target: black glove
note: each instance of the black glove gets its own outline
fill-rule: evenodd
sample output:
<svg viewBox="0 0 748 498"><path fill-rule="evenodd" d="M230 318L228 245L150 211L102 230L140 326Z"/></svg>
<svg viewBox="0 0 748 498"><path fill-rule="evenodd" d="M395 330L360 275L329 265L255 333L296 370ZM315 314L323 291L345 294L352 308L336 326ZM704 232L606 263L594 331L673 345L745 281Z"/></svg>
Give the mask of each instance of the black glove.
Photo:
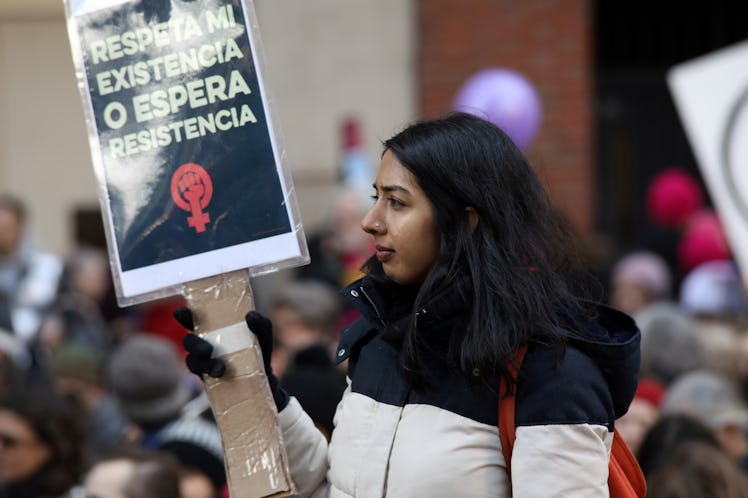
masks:
<svg viewBox="0 0 748 498"><path fill-rule="evenodd" d="M212 344L193 333L188 333L183 338L182 342L185 349L188 353L185 360L188 369L193 373L201 377L206 374L212 377L218 378L224 376L226 365L221 359L211 357L213 350ZM190 331L194 331L194 323L192 313L190 309L186 307L181 307L176 309L173 313L174 318L184 327Z"/></svg>
<svg viewBox="0 0 748 498"><path fill-rule="evenodd" d="M246 315L245 320L249 328L256 336L262 352L263 362L269 385L277 408L279 412L288 404L289 396L279 385L277 377L273 374L271 364L271 356L273 347L272 322L258 312L252 310ZM218 358L212 358L213 346L207 341L195 334L189 333L183 337L183 344L188 354L185 361L188 368L191 372L199 376L206 374L216 378L224 375L226 366L224 361ZM173 312L173 316L181 325L189 330L194 330L194 324L191 310L186 307L180 307Z"/></svg>

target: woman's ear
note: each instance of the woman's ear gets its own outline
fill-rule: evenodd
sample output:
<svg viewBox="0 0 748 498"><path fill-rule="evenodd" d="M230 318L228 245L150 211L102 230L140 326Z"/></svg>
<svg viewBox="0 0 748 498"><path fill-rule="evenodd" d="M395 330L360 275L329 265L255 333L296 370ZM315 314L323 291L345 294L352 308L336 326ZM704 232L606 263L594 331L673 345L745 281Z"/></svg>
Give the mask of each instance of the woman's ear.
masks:
<svg viewBox="0 0 748 498"><path fill-rule="evenodd" d="M468 214L468 221L470 228L471 232L474 232L476 229L480 220L479 216L477 212L473 207L470 206L465 208L465 210Z"/></svg>

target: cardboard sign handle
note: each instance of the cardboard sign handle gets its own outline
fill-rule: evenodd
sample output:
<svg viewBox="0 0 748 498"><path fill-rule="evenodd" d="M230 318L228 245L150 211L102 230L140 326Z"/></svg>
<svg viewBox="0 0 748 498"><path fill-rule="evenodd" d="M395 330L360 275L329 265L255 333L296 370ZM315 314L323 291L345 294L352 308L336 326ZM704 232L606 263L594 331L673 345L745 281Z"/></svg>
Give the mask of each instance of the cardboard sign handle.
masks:
<svg viewBox="0 0 748 498"><path fill-rule="evenodd" d="M216 355L226 362L226 374L218 379L205 376L204 384L222 439L229 491L232 498L257 498L290 496L294 491L274 401L268 385L262 359L262 353L255 337L248 329L244 320L246 313L255 308L248 270L241 270L194 281L184 285L184 296L193 314L195 332L213 344Z"/></svg>

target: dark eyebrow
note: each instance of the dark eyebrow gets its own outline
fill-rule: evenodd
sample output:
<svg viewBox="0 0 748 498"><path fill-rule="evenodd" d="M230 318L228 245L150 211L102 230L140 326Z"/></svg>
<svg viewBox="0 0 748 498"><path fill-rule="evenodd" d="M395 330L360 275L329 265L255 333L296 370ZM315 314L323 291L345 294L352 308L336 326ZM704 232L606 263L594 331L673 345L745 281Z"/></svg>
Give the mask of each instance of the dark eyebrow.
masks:
<svg viewBox="0 0 748 498"><path fill-rule="evenodd" d="M399 185L385 185L380 187L381 191L387 193L395 191L398 191L410 194L409 190ZM374 186L375 190L377 189L376 184L372 186Z"/></svg>

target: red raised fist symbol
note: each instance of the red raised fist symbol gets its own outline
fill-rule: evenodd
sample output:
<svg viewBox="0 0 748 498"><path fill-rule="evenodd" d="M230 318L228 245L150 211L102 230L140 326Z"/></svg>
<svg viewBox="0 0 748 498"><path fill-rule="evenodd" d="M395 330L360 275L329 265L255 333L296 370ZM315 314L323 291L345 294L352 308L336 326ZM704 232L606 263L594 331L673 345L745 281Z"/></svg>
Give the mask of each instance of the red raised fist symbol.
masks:
<svg viewBox="0 0 748 498"><path fill-rule="evenodd" d="M181 195L191 203L194 201L199 203L201 207L205 207L201 201L202 198L205 192L205 188L201 176L192 171L188 171L179 178L179 191Z"/></svg>
<svg viewBox="0 0 748 498"><path fill-rule="evenodd" d="M203 211L207 206L212 198L213 188L211 179L205 169L195 163L187 163L180 166L174 173L171 180L171 192L173 200L178 207L192 214L187 219L189 227L194 227L198 233L206 231L206 224L210 222L209 213Z"/></svg>

